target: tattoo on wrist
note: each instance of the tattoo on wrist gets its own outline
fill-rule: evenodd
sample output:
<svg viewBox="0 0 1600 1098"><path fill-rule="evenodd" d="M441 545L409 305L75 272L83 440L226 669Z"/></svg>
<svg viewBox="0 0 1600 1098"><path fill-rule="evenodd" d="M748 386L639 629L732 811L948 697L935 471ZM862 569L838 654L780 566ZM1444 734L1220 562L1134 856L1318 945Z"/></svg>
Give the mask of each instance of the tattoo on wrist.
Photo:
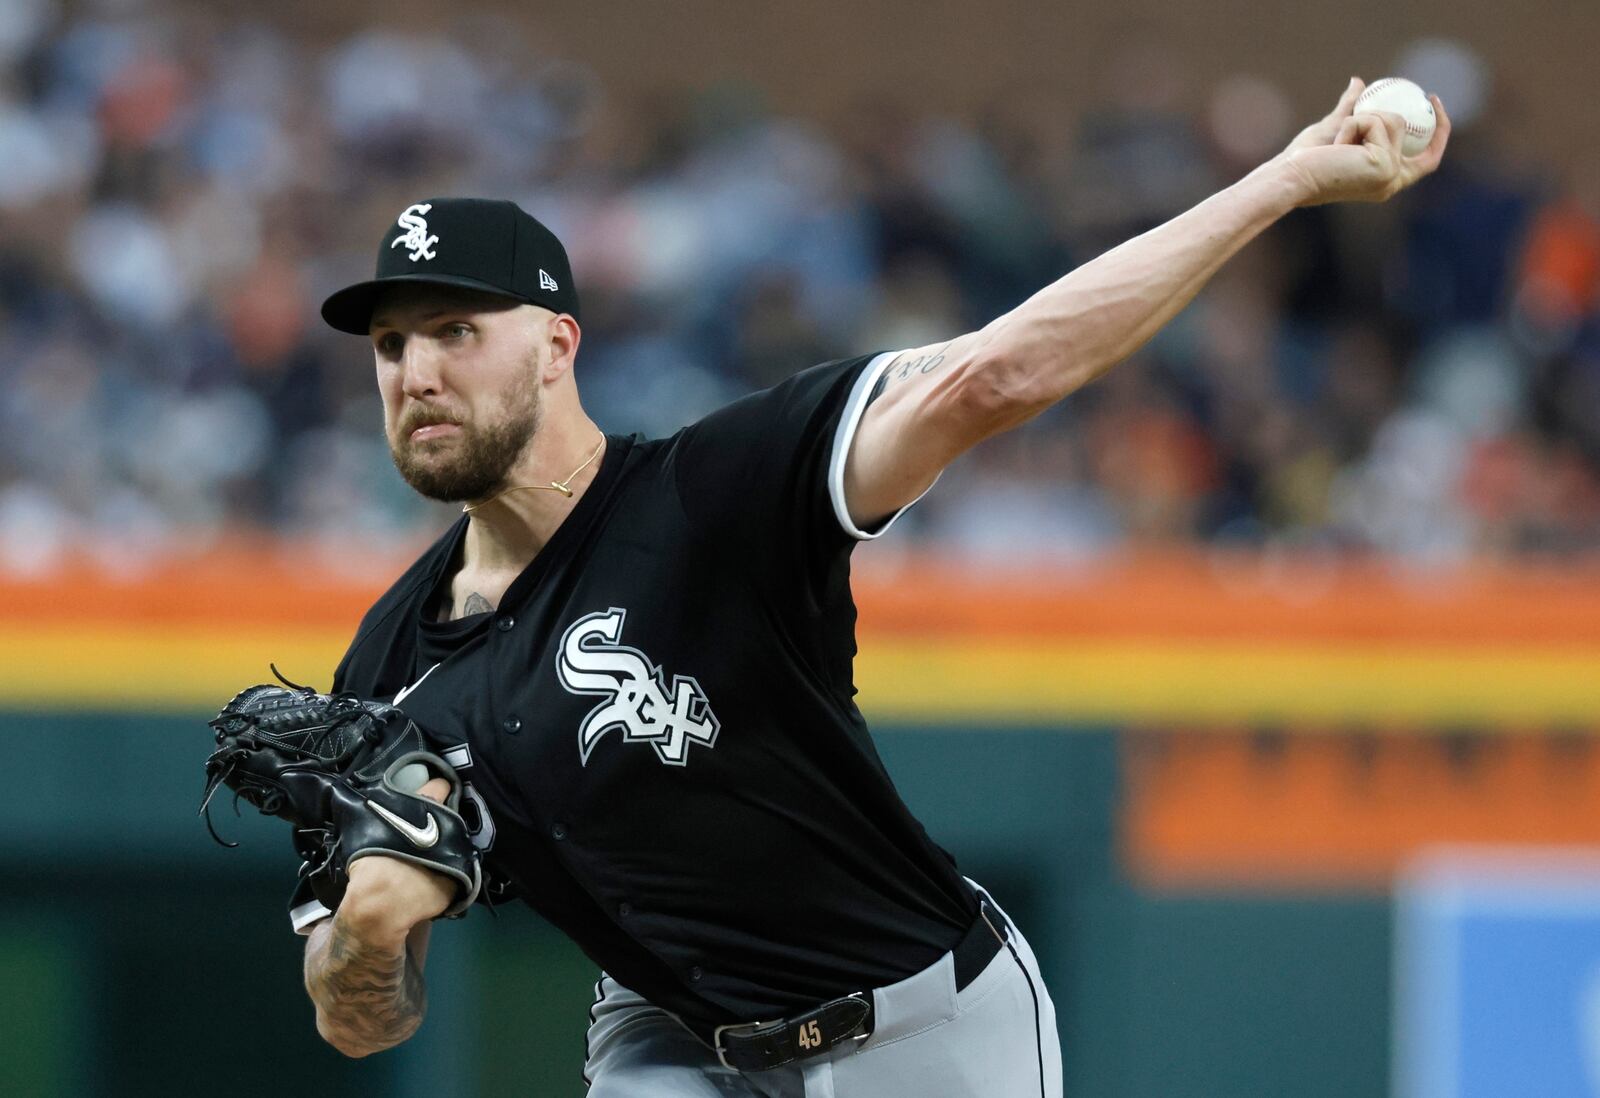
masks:
<svg viewBox="0 0 1600 1098"><path fill-rule="evenodd" d="M384 1050L407 1039L420 1024L426 1005L425 984L409 950L403 944L398 955L360 940L336 917L331 920L326 948L307 962L307 985L314 1001L321 1008L325 1022L340 1048L356 1047L364 1051Z"/></svg>
<svg viewBox="0 0 1600 1098"><path fill-rule="evenodd" d="M492 612L495 608L484 595L473 591L466 599L463 610L463 616L468 616L479 613Z"/></svg>
<svg viewBox="0 0 1600 1098"><path fill-rule="evenodd" d="M895 360L885 372L886 381L900 381L919 373L924 374L932 372L944 363L947 344L938 347L929 353Z"/></svg>

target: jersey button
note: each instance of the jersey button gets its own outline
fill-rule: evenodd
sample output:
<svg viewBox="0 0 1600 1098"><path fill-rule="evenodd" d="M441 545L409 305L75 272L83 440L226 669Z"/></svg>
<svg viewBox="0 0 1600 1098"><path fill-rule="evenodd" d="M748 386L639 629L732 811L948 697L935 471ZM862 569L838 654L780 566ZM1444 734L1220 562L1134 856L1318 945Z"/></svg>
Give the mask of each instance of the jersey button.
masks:
<svg viewBox="0 0 1600 1098"><path fill-rule="evenodd" d="M633 908L631 904L624 901L618 905L618 914L622 917L627 917L632 914Z"/></svg>
<svg viewBox="0 0 1600 1098"><path fill-rule="evenodd" d="M515 626L515 617L508 615L498 619L497 624L497 628L502 632L508 632Z"/></svg>
<svg viewBox="0 0 1600 1098"><path fill-rule="evenodd" d="M509 734L516 734L520 731L522 724L519 717L513 715L508 717L503 720L502 725L505 732Z"/></svg>
<svg viewBox="0 0 1600 1098"><path fill-rule="evenodd" d="M701 980L704 974L702 968L698 966L693 966L689 971L688 975L691 982L697 982Z"/></svg>
<svg viewBox="0 0 1600 1098"><path fill-rule="evenodd" d="M557 822L552 825L551 832L552 837L558 841L564 840L567 835L567 826L563 823Z"/></svg>

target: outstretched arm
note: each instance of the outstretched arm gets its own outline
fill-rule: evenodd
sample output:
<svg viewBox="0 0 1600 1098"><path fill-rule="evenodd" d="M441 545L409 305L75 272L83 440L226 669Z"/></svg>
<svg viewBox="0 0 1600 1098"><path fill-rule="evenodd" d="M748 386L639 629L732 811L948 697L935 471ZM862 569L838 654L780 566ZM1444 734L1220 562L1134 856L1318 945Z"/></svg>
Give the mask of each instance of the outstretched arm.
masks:
<svg viewBox="0 0 1600 1098"><path fill-rule="evenodd" d="M1439 124L1428 148L1412 158L1401 155L1404 121L1393 114L1352 114L1364 84L1354 78L1332 113L1306 129L1280 155L1183 214L1076 269L981 329L943 344L905 351L886 371L885 391L869 406L852 441L844 476L845 501L853 521L864 528L918 498L950 461L980 441L1025 422L1123 360L1183 309L1230 256L1295 207L1340 201L1382 201L1436 169L1451 130L1441 102L1433 98Z"/></svg>

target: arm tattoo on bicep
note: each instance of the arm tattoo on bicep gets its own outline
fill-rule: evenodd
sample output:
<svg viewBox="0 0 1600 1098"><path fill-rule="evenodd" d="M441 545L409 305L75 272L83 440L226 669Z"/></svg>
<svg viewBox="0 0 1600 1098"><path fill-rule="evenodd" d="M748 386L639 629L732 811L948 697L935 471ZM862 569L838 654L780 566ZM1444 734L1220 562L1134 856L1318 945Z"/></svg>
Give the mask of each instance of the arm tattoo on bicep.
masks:
<svg viewBox="0 0 1600 1098"><path fill-rule="evenodd" d="M326 1024L337 1033L343 1045L354 1045L370 1052L388 1048L408 1038L420 1024L427 1003L423 977L408 947L396 956L358 940L336 917L331 922L326 948L308 957L306 981L313 1000L321 1007Z"/></svg>
<svg viewBox="0 0 1600 1098"><path fill-rule="evenodd" d="M885 380L891 383L904 380L916 374L927 374L940 367L944 363L949 343L939 346L927 353L914 356L903 356L893 362L885 372Z"/></svg>

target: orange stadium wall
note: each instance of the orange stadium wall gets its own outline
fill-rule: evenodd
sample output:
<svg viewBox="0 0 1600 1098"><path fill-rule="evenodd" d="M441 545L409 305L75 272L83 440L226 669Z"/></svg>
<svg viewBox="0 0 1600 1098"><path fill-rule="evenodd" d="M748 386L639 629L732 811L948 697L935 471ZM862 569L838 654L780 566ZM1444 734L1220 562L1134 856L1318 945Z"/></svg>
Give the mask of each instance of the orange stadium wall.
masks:
<svg viewBox="0 0 1600 1098"><path fill-rule="evenodd" d="M1378 884L1412 848L1442 840L1590 843L1600 839L1600 755L1590 750L1600 711L1600 568L1477 567L1418 574L1380 564L1175 554L1140 558L1085 571L978 578L932 561L907 561L858 571L860 705L876 724L1071 728L1114 725L1126 729L1127 797L1122 813L1124 851L1134 871L1151 880L1282 879L1308 883ZM84 565L42 582L0 579L0 707L203 712L266 673L269 659L296 680L324 684L377 584L305 564L319 558L307 547L214 552L128 581Z"/></svg>

